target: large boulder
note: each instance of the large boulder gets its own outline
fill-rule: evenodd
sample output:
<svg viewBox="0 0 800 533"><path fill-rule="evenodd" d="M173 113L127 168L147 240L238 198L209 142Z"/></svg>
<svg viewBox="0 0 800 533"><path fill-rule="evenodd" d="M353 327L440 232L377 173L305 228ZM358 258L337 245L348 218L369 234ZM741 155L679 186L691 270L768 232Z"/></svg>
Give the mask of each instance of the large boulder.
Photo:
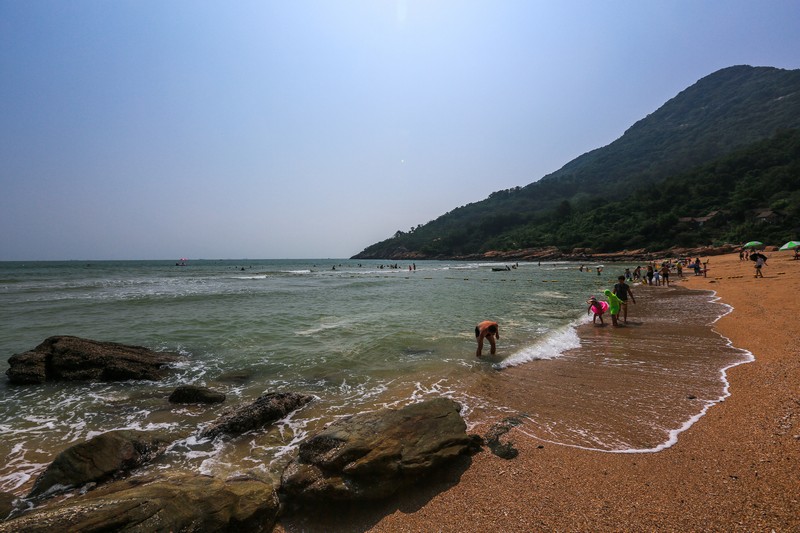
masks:
<svg viewBox="0 0 800 533"><path fill-rule="evenodd" d="M60 453L56 458L36 480L28 498L35 498L83 486L88 483L97 483L105 481L117 475L131 470L151 460L164 452L170 441L166 436L146 432L122 430L109 432L96 436L85 442L73 446Z"/></svg>
<svg viewBox="0 0 800 533"><path fill-rule="evenodd" d="M480 444L480 437L467 435L465 421L460 417L458 404L446 398L440 398L409 405L399 410L390 409L356 415L332 424L324 430L300 444L298 457L292 461L283 472L281 489L287 497L308 501L351 500L373 500L387 497L404 487L414 483L429 473L458 456L476 450Z"/></svg>
<svg viewBox="0 0 800 533"><path fill-rule="evenodd" d="M250 404L230 410L220 416L217 420L201 431L200 438L214 438L218 436L235 436L271 424L313 400L313 396L290 392L288 393L267 393L262 395Z"/></svg>
<svg viewBox="0 0 800 533"><path fill-rule="evenodd" d="M70 336L54 336L48 338L32 350L11 356L6 374L12 383L23 384L42 383L46 381L72 380L93 381L157 380L166 376L166 365L183 360L182 356L172 353L154 351L146 348L109 342L102 342Z"/></svg>
<svg viewBox="0 0 800 533"><path fill-rule="evenodd" d="M273 487L268 483L251 479L222 480L201 475L181 473L168 475L164 479L149 478L143 479L131 478L113 483L83 495L52 505L36 508L29 512L0 524L0 533L69 531L96 532L104 531L149 533L178 531L205 532L271 531L276 521L279 510L279 501Z"/></svg>
<svg viewBox="0 0 800 533"><path fill-rule="evenodd" d="M226 397L224 393L218 392L208 388L192 385L183 385L176 388L171 394L168 399L170 403L189 404L201 403L203 404L220 403L225 401Z"/></svg>
<svg viewBox="0 0 800 533"><path fill-rule="evenodd" d="M0 522L6 519L12 512L17 509L19 500L14 494L6 492L0 491Z"/></svg>

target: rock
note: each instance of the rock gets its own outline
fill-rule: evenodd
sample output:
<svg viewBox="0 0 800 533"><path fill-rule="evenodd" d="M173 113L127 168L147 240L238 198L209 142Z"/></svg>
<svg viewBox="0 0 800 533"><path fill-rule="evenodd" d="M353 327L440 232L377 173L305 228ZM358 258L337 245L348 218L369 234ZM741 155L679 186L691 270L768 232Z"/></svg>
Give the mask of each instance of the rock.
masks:
<svg viewBox="0 0 800 533"><path fill-rule="evenodd" d="M413 483L452 459L477 449L480 438L466 435L466 426L459 413L459 405L450 399L439 398L407 406L399 410L386 409L378 412L360 414L334 423L324 430L300 444L298 457L291 461L282 474L281 491L289 498L308 501L341 500L373 500L388 497L400 489Z"/></svg>
<svg viewBox="0 0 800 533"><path fill-rule="evenodd" d="M251 479L222 480L200 475L183 473L169 475L165 478L129 479L113 483L95 491L53 505L40 507L11 520L0 524L0 533L70 531L161 532L180 531L204 532L271 531L278 517L279 503L274 487L266 483Z"/></svg>
<svg viewBox="0 0 800 533"><path fill-rule="evenodd" d="M0 522L6 519L12 512L18 508L19 499L13 494L5 492L0 491Z"/></svg>
<svg viewBox="0 0 800 533"><path fill-rule="evenodd" d="M519 452L510 441L502 443L500 438L510 431L514 427L522 423L521 419L514 417L508 417L490 428L485 437L486 443L493 454L501 458L509 460L517 457Z"/></svg>
<svg viewBox="0 0 800 533"><path fill-rule="evenodd" d="M12 383L21 384L42 383L46 381L73 380L94 381L161 380L166 374L165 365L183 360L182 356L166 352L157 352L142 347L96 341L69 336L54 336L47 339L31 351L13 355L9 360L10 368L5 372Z"/></svg>
<svg viewBox="0 0 800 533"><path fill-rule="evenodd" d="M145 432L123 430L108 432L94 437L87 441L64 450L56 458L36 480L28 498L35 498L46 494L50 495L94 482L103 482L119 474L133 469L151 460L164 452L170 440L162 435Z"/></svg>
<svg viewBox="0 0 800 533"><path fill-rule="evenodd" d="M232 371L221 374L214 381L219 383L238 384L244 384L252 379L251 373L244 371Z"/></svg>
<svg viewBox="0 0 800 533"><path fill-rule="evenodd" d="M283 418L290 412L299 408L313 400L312 396L289 392L291 393L271 393L263 394L253 402L245 406L236 408L225 413L200 433L200 438L214 438L221 435L234 436L265 426Z"/></svg>
<svg viewBox="0 0 800 533"><path fill-rule="evenodd" d="M183 385L175 389L169 397L169 402L174 403L203 403L207 404L224 402L226 398L225 394L212 390L208 388L191 385Z"/></svg>

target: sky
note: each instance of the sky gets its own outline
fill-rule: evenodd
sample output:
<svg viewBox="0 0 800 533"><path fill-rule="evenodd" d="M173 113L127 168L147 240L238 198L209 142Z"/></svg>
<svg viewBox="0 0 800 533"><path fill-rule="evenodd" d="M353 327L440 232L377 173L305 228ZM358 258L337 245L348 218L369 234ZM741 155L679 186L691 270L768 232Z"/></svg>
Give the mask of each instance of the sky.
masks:
<svg viewBox="0 0 800 533"><path fill-rule="evenodd" d="M168 0L0 0L0 260L342 258L494 192L534 182L584 153L615 141L631 126L702 77L734 64L800 69L800 0L709 0L615 1L464 0L234 1Z"/></svg>

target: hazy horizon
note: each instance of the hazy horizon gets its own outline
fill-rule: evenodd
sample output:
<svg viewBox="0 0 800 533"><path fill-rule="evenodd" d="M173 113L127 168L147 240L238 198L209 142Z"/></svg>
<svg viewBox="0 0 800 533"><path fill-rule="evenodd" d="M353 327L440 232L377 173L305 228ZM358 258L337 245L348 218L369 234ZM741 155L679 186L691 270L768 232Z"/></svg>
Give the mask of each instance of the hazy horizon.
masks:
<svg viewBox="0 0 800 533"><path fill-rule="evenodd" d="M259 2L53 1L26 2L0 0L0 226L0 261L71 260L175 260L179 258L346 259L372 244L497 191L529 184L558 169L580 155L613 142L635 123L704 76L735 64L800 69L800 2L784 0L760 5L740 0L725 3L680 1L661 3L571 1L565 3L395 0Z"/></svg>

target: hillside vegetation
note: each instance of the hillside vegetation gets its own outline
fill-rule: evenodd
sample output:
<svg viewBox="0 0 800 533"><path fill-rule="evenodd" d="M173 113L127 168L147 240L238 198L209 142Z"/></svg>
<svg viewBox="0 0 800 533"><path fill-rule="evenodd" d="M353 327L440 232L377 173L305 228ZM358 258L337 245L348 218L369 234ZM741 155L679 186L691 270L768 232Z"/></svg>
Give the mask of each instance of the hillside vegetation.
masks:
<svg viewBox="0 0 800 533"><path fill-rule="evenodd" d="M455 257L488 251L555 246L565 251L585 247L605 252L638 248L660 250L674 245L694 246L754 239L779 241L797 237L800 170L798 140L800 125L800 70L787 71L773 68L740 66L724 69L702 79L629 128L615 143L580 156L561 169L528 186L495 192L483 201L461 207L409 232L398 231L393 237L364 249L356 258Z"/></svg>

